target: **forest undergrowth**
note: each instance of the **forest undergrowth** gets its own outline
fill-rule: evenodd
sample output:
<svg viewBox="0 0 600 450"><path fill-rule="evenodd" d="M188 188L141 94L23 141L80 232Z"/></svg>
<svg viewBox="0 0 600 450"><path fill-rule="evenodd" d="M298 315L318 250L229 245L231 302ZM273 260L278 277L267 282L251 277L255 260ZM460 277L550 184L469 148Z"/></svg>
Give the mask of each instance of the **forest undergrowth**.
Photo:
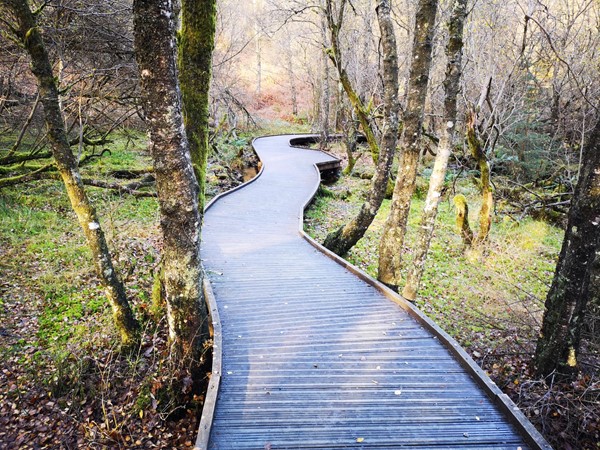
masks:
<svg viewBox="0 0 600 450"><path fill-rule="evenodd" d="M490 238L482 247L465 249L456 230L453 195L463 193L469 202L471 223L476 224L480 196L475 185L468 176L456 178L450 174L439 210L437 223L416 305L460 343L501 389L511 397L555 448L568 450L600 448L600 364L598 335L593 322L588 324L586 347L582 373L574 380L566 381L551 377L545 380L535 379L531 362L540 328L546 294L550 286L564 234L563 230L547 222L525 217L519 220L503 212L504 203L498 198ZM352 175L344 175L335 183L322 187L305 216L305 229L321 243L328 233L343 224L356 213L363 201L373 169L366 154L359 161ZM363 238L344 258L376 279L378 250L384 223L390 209L390 200L385 200L376 218ZM427 191L427 177L421 177L418 182L409 217L409 230L404 244L409 256L404 263L404 277L410 260L410 249L416 239L416 231ZM335 144L331 150L343 159L343 152ZM501 185L502 179L496 179L495 184Z"/></svg>
<svg viewBox="0 0 600 450"><path fill-rule="evenodd" d="M159 267L161 245L157 202L154 197L135 196L105 188L88 187L87 191L98 210L117 269L124 279L128 297L142 326L141 346L132 353L121 353L104 293L96 278L89 251L61 183L52 179L0 190L0 449L51 448L185 448L193 446L197 433L199 416L204 398L185 389L181 404L173 404L169 390L178 377L169 357L166 319L152 299L154 276ZM91 177L109 183L124 183L117 175L145 173L151 165L144 134L129 129L112 134L109 150L82 167L82 177ZM242 182L256 173L258 160L250 148L250 136L230 134L217 137L209 162L207 194L209 198ZM153 193L152 183L144 183L137 192Z"/></svg>

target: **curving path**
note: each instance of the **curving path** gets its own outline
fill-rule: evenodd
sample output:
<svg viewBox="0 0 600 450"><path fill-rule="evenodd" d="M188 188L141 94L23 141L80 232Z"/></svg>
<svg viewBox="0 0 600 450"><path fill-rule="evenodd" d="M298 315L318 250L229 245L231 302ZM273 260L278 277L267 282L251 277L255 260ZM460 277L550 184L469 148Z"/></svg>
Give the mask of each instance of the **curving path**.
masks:
<svg viewBox="0 0 600 450"><path fill-rule="evenodd" d="M222 331L222 375L211 429L205 429L209 449L394 448L443 449L503 449L550 448L518 411L513 413L513 406L449 338L409 306L350 267L344 267L312 246L298 231L304 205L313 194L320 180L314 164L335 160L324 153L290 148L288 135L256 139L254 146L265 167L257 181L218 199L206 212L203 233L203 261L214 290Z"/></svg>

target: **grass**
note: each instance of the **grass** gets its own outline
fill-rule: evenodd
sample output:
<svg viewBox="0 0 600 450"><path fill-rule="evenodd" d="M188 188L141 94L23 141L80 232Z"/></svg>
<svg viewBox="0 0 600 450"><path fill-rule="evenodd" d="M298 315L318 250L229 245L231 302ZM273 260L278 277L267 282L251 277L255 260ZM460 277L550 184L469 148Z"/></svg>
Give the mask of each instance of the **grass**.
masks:
<svg viewBox="0 0 600 450"><path fill-rule="evenodd" d="M461 240L455 229L455 217L450 195L446 195L440 204L436 227L418 297L417 304L444 328L465 345L472 340L472 332L511 327L513 323L526 323L525 332L534 334L541 317L543 302L551 279L562 240L563 232L549 224L528 218L518 223L500 214L495 217L489 240L483 248L463 251ZM309 233L321 242L328 232L343 224L357 211L363 200L363 193L369 182L350 177L343 177L336 185L327 187L334 192L353 192L344 200L330 196L318 198L307 213L306 220ZM377 272L378 246L381 238L384 222L389 213L390 201L385 200L377 216L365 235L346 256L349 261L376 278ZM420 214L425 200L418 195L412 199L408 230L404 244L404 277L411 260L410 249L414 246ZM458 190L466 196L470 205L470 220L473 227L477 225L478 198L467 179L457 182Z"/></svg>
<svg viewBox="0 0 600 450"><path fill-rule="evenodd" d="M61 183L52 180L0 190L0 243L4 248L3 260L0 267L5 275L14 275L18 284L18 294L38 306L35 337L29 339L31 344L42 348L49 353L60 352L67 341L73 344L87 340L106 325L103 318L108 315L103 291L98 287L89 251ZM117 264L122 270L133 264L140 256L145 264L135 264L139 268L149 269L155 259L156 249L147 253L152 255L150 263L143 259L145 255L135 255L136 246L131 243L140 237L144 238L156 234L158 217L156 200L151 198L120 197L101 189L87 187L87 192L99 213L102 225L111 245ZM114 135L110 154L106 153L91 164L82 168L83 176L97 177L116 169L149 167L150 161L145 151L145 141L142 134L128 131ZM8 304L16 291L3 292L3 301ZM151 273L138 274L145 281L151 280ZM136 303L141 300L138 294L132 300Z"/></svg>
<svg viewBox="0 0 600 450"><path fill-rule="evenodd" d="M47 180L0 190L0 269L5 279L14 276L16 284L0 292L1 305L0 314L4 320L10 312L10 305L19 299L26 299L35 311L37 320L32 321L35 334L26 339L29 344L42 347L47 353L60 352L67 341L72 345L82 344L96 333L105 334L105 320L109 315L102 290L98 287L90 254L62 184L56 181ZM128 279L126 285L135 308L144 308L149 301L154 267L159 259L158 205L154 198L136 198L129 196L120 196L100 188L86 187L87 192L97 210L117 267L122 276ZM124 182L110 177L110 172L121 169L141 169L151 166L145 133L133 130L122 130L110 135L111 142L104 147L110 149L81 168L82 176ZM307 131L305 126L280 121L264 123L265 128L251 133L241 132L238 137L218 140L219 158L227 164L233 163L255 134L274 134ZM14 136L3 134L0 138L3 149L13 142ZM96 148L93 153L100 154L103 148Z"/></svg>

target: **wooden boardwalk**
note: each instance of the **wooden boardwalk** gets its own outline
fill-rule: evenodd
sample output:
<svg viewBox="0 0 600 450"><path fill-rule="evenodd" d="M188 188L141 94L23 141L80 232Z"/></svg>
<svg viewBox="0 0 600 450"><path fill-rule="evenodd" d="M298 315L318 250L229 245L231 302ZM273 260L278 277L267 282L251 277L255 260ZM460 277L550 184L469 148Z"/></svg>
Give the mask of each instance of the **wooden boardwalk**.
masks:
<svg viewBox="0 0 600 450"><path fill-rule="evenodd" d="M314 164L335 160L320 152L290 148L288 135L257 139L254 146L265 166L260 176L253 182L213 203L206 213L203 231L203 260L214 291L220 321L215 328L217 353L222 345L222 361L218 362L197 445L211 449L327 449L352 448L487 449L550 448L535 430L474 364L446 335L383 288L317 250L298 232L304 206L314 193L319 180ZM220 386L215 400L214 395L220 374Z"/></svg>

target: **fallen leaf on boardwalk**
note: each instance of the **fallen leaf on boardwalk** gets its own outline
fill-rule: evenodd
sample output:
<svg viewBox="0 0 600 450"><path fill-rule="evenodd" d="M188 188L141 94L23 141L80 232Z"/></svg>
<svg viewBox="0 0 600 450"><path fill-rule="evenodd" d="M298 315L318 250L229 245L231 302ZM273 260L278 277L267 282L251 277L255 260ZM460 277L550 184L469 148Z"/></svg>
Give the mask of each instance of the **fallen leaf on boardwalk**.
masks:
<svg viewBox="0 0 600 450"><path fill-rule="evenodd" d="M364 438L360 437L355 440L357 441L355 442L360 443L364 441Z"/></svg>

